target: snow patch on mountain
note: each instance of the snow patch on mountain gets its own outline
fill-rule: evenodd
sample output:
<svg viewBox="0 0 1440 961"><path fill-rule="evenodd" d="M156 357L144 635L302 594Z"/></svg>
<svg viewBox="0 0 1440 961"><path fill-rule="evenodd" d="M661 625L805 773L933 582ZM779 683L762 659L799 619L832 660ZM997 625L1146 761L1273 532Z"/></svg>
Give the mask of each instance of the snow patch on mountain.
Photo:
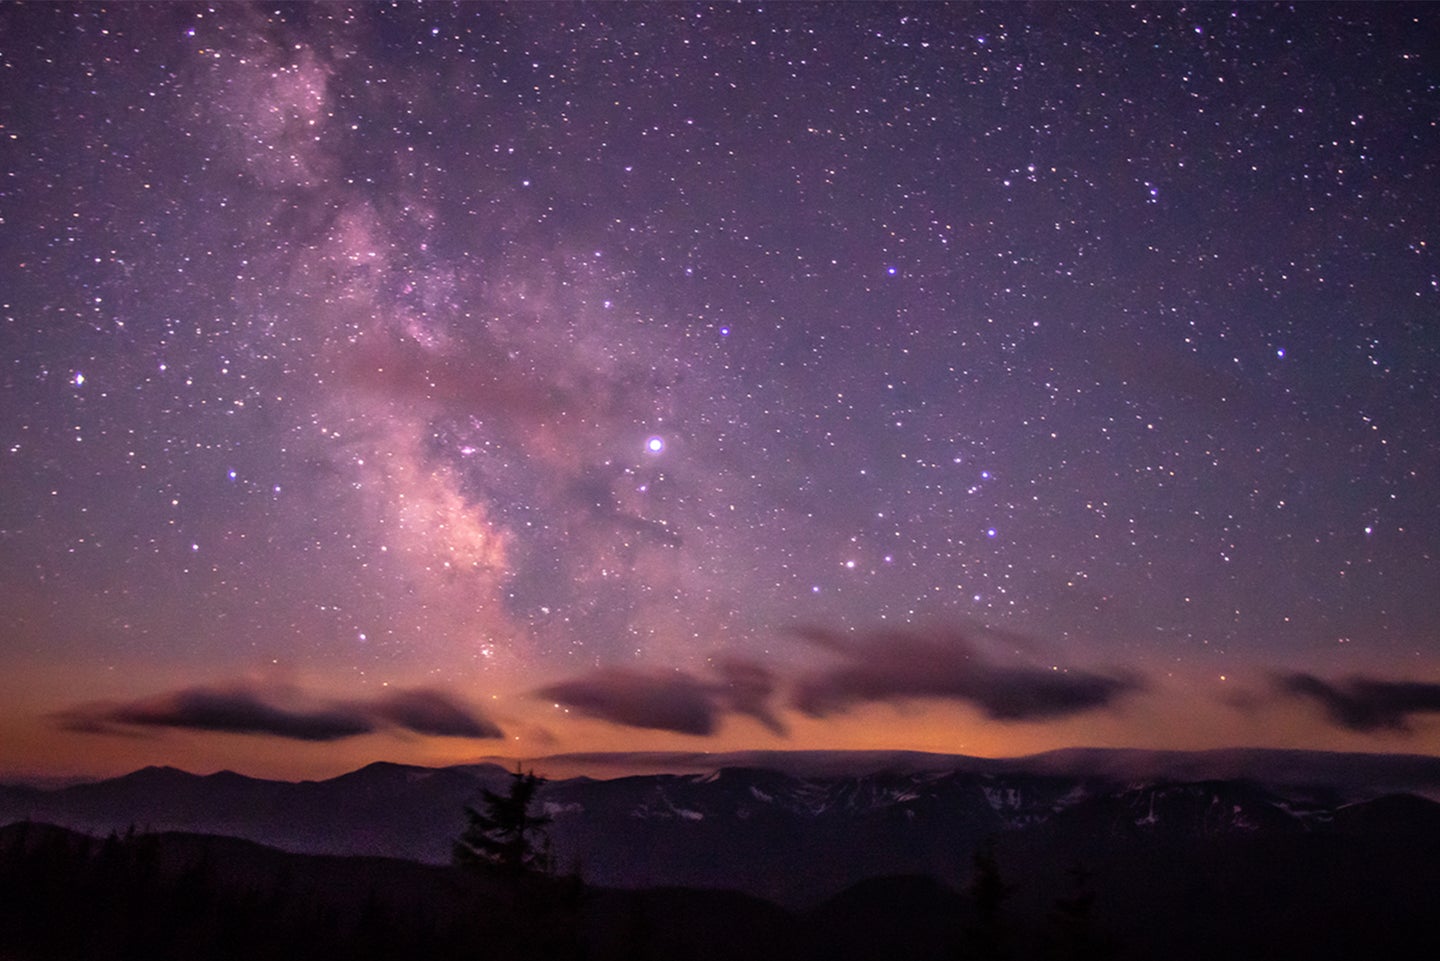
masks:
<svg viewBox="0 0 1440 961"><path fill-rule="evenodd" d="M544 815L551 818L559 817L572 814L583 814L585 809L583 805L577 802L571 802L565 803L546 800L541 806Z"/></svg>

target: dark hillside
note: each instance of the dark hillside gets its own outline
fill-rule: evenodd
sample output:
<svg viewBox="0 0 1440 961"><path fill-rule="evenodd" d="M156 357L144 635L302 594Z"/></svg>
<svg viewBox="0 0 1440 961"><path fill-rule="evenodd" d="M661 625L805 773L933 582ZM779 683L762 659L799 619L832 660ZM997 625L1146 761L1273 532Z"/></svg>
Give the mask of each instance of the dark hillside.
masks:
<svg viewBox="0 0 1440 961"><path fill-rule="evenodd" d="M1434 922L1440 889L1440 834L1410 835L1333 831L1213 837L1068 836L1055 831L1012 832L996 838L994 863L1001 896L988 919L979 906L974 863L959 888L920 875L868 879L805 911L792 911L738 892L676 888L616 889L534 877L515 880L392 859L291 854L236 839L174 833L93 838L44 824L22 823L0 829L0 958L31 961L108 958L152 961L230 959L409 959L494 958L734 961L874 961L985 957L999 950L1017 961L1066 957L1339 961L1364 957L1401 961L1440 958L1440 935Z"/></svg>

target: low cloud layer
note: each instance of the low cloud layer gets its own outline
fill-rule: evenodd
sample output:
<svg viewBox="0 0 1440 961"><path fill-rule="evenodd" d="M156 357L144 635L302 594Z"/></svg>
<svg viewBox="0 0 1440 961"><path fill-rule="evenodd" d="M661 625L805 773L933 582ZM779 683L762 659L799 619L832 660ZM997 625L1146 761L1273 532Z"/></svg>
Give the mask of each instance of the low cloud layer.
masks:
<svg viewBox="0 0 1440 961"><path fill-rule="evenodd" d="M715 669L719 679L715 692L721 702L730 712L748 716L758 721L774 733L783 735L787 733L784 724L770 708L770 699L775 688L775 681L769 670L756 662L739 659L727 659L719 662Z"/></svg>
<svg viewBox="0 0 1440 961"><path fill-rule="evenodd" d="M554 701L579 713L625 726L662 730L694 735L709 735L716 729L718 709L706 685L684 672L652 674L620 669L603 669L588 675L542 688L536 695Z"/></svg>
<svg viewBox="0 0 1440 961"><path fill-rule="evenodd" d="M1440 683L1390 681L1360 676L1351 677L1338 683L1331 683L1306 673L1291 673L1277 678L1277 685L1284 693L1309 699L1321 705L1330 720L1340 727L1363 733L1381 731L1409 733L1413 714L1440 713Z"/></svg>
<svg viewBox="0 0 1440 961"><path fill-rule="evenodd" d="M862 703L932 698L972 703L990 718L1003 721L1048 720L1111 706L1119 697L1142 686L1137 677L997 664L982 654L970 640L956 631L881 631L857 636L810 628L800 634L806 640L833 653L836 664L802 676L794 686L793 703L800 710L816 718L843 712Z"/></svg>
<svg viewBox="0 0 1440 961"><path fill-rule="evenodd" d="M756 663L729 659L717 666L715 679L703 679L684 672L644 672L620 669L603 669L575 679L545 687L535 693L585 715L629 727L653 729L700 736L714 734L724 714L744 714L759 721L774 732L784 734L784 726L768 706L774 683L768 671Z"/></svg>
<svg viewBox="0 0 1440 961"><path fill-rule="evenodd" d="M355 706L396 726L424 735L470 738L500 738L505 735L498 726L475 710L464 705L445 692L432 688L400 690L368 705L361 704Z"/></svg>
<svg viewBox="0 0 1440 961"><path fill-rule="evenodd" d="M308 742L330 742L389 728L436 736L498 738L504 735L494 723L440 690L430 689L402 690L371 701L334 702L312 706L280 706L274 697L249 683L230 686L194 687L132 702L82 705L54 716L61 728L79 732L121 734L164 728L277 737Z"/></svg>
<svg viewBox="0 0 1440 961"><path fill-rule="evenodd" d="M843 713L862 704L931 698L971 703L992 719L1003 721L1049 720L1110 707L1122 696L1143 687L1139 677L1000 664L984 655L970 640L955 631L885 631L859 635L843 634L816 628L799 632L800 638L832 655L830 665L783 680L758 663L737 660L721 661L707 678L680 671L650 672L608 668L540 689L536 694L581 714L620 725L702 736L714 734L726 715L739 714L758 720L774 733L784 735L787 729L771 703L783 686L789 706L815 718Z"/></svg>

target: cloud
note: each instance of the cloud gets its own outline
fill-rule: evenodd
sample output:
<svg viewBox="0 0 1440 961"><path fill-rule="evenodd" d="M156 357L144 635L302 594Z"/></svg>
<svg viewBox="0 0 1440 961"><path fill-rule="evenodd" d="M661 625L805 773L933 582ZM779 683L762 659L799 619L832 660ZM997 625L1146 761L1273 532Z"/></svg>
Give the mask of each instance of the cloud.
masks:
<svg viewBox="0 0 1440 961"><path fill-rule="evenodd" d="M502 730L490 720L458 703L447 694L436 689L423 688L396 692L370 706L372 713L396 725L418 733L436 736L478 738L503 738Z"/></svg>
<svg viewBox="0 0 1440 961"><path fill-rule="evenodd" d="M936 698L969 702L994 719L1006 721L1052 719L1111 706L1119 697L1143 686L1139 677L999 664L982 654L969 639L953 632L882 631L856 637L813 627L799 632L807 642L834 655L835 664L803 674L789 683L791 705L814 718L844 712L861 703ZM781 679L760 663L732 658L717 662L709 679L681 671L649 672L609 668L540 689L535 695L562 704L578 713L620 725L704 736L713 734L728 713L750 716L778 735L788 730L771 703Z"/></svg>
<svg viewBox="0 0 1440 961"><path fill-rule="evenodd" d="M583 677L541 688L536 695L560 703L582 714L619 725L703 736L713 734L726 713L749 715L777 734L786 734L784 725L767 705L774 688L773 678L762 665L737 659L725 659L716 666L717 679L707 681L684 672L644 672L613 668L599 670Z"/></svg>
<svg viewBox="0 0 1440 961"><path fill-rule="evenodd" d="M583 714L625 726L663 730L692 735L708 735L713 733L717 725L718 706L711 687L683 672L652 674L613 668L600 670L584 677L548 686L538 691L536 695L555 701Z"/></svg>
<svg viewBox="0 0 1440 961"><path fill-rule="evenodd" d="M1117 698L1142 686L1135 676L1113 676L1075 670L1057 670L996 664L980 652L969 639L953 631L881 631L854 637L820 629L808 629L799 633L808 641L835 654L840 663L802 677L794 686L793 703L802 711L816 718L845 711L858 704L877 701L892 702L921 698L938 698L972 703L992 719L1010 721L1056 718L1110 706Z"/></svg>
<svg viewBox="0 0 1440 961"><path fill-rule="evenodd" d="M1440 713L1440 683L1386 681L1362 676L1353 676L1338 684L1329 683L1309 674L1297 672L1278 677L1276 682L1279 689L1285 693L1314 700L1321 705L1334 724L1358 732L1372 732L1382 730L1409 732L1411 715L1421 713Z"/></svg>
<svg viewBox="0 0 1440 961"><path fill-rule="evenodd" d="M164 728L277 737L308 742L330 742L373 732L387 726L438 736L485 738L504 736L496 725L433 688L397 691L372 702L331 703L305 708L276 705L272 698L251 684L225 686L198 686L131 702L86 704L54 715L55 722L64 729L84 733L134 734L137 730Z"/></svg>
<svg viewBox="0 0 1440 961"><path fill-rule="evenodd" d="M734 658L720 660L716 667L720 680L714 690L731 712L749 716L760 722L774 733L782 735L787 733L785 726L770 709L769 701L775 687L774 679L769 670L756 662Z"/></svg>
<svg viewBox="0 0 1440 961"><path fill-rule="evenodd" d="M128 703L82 707L60 715L61 725L71 730L99 732L122 728L175 728L218 732L268 735L304 741L331 741L366 733L374 730L374 722L362 713L341 707L304 711L283 709L267 703L252 690L238 686L227 688L195 687Z"/></svg>

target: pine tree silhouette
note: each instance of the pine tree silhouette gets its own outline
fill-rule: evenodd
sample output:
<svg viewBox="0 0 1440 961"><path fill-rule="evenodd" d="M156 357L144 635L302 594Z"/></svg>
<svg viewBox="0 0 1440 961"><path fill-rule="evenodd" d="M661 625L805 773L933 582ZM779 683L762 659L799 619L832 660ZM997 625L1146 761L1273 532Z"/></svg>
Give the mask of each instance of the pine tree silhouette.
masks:
<svg viewBox="0 0 1440 961"><path fill-rule="evenodd" d="M518 768L513 774L508 794L503 795L487 790L482 792L483 810L465 807L469 824L453 846L453 861L462 866L490 866L516 875L532 872L550 873L552 866L545 829L552 819L532 811L536 793L545 780L532 772L522 773Z"/></svg>

